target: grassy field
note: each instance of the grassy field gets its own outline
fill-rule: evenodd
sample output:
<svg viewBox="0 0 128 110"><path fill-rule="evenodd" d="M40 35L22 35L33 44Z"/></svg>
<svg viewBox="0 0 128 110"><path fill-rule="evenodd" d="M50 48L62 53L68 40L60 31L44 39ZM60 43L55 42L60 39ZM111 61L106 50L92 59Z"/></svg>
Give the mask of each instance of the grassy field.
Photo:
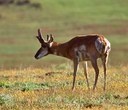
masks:
<svg viewBox="0 0 128 110"><path fill-rule="evenodd" d="M128 77L127 70L128 66L119 68L116 68L110 67L108 71L107 78L107 89L105 93L103 90L103 72L101 67L100 70L100 74L96 91L91 91L93 90L88 91L84 75L82 69L79 69L77 76L76 87L75 85L76 88L74 92L71 91L72 83L72 67L68 64L61 64L63 65L55 66L54 64L53 68L41 69L30 68L15 70L6 70L0 71L0 109L3 110L57 110L61 110L59 109L68 110L92 110L90 109L97 110L127 110L128 108ZM89 67L89 80L91 87L91 89L94 81L94 76L93 69Z"/></svg>
<svg viewBox="0 0 128 110"><path fill-rule="evenodd" d="M128 66L128 13L127 0L109 0L105 1L101 0L69 0L71 1L63 0L31 0L32 3L40 3L42 7L21 6L17 6L13 4L6 6L0 6L0 73L0 109L3 110L50 110L61 110L59 109L68 110L88 110L92 109L97 110L128 110L128 74L127 70ZM77 35L84 34L90 34L95 33L104 35L111 42L112 48L109 59L107 79L107 89L104 93L102 89L103 85L103 71L99 60L100 70L100 74L96 92L88 91L83 73L81 65L77 75L76 88L74 92L71 91L72 81L72 65L70 61L64 58L53 56L50 55L38 61L33 58L36 52L40 47L40 45L35 37L37 34L37 29L41 27L44 36L51 33L55 36L55 41L60 42L65 42ZM90 65L89 67L89 80L92 87L94 80L94 72Z"/></svg>
<svg viewBox="0 0 128 110"><path fill-rule="evenodd" d="M112 49L110 57L110 63L113 65L117 65L119 66L123 64L125 65L128 64L128 59L125 58L128 56L128 36L127 38L128 32L128 20L127 1L125 0L122 2L121 0L113 1L109 0L105 1L99 0L94 0L93 2L88 0L80 0L79 2L76 0L70 0L70 2L65 0L58 0L54 1L48 0L38 0L39 3L41 3L42 8L36 8L28 6L17 6L13 5L5 6L0 6L0 58L1 56L0 62L1 68L16 68L23 65L25 67L32 66L36 67L40 67L40 65L45 65L50 63L48 62L55 62L59 64L63 61L67 62L67 60L60 58L50 56L46 58L39 61L35 61L33 57L36 52L40 46L35 37L37 34L37 28L41 28L44 35L51 33L55 36L55 40L59 42L64 42L80 34L91 34L93 33L102 34L107 37L110 41L112 45ZM33 3L38 1L32 0Z"/></svg>

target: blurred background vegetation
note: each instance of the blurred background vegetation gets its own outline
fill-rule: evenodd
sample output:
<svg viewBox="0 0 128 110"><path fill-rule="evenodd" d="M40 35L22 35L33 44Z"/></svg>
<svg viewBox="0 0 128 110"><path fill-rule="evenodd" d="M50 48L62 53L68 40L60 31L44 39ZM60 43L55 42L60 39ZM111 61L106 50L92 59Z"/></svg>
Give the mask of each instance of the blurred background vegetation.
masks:
<svg viewBox="0 0 128 110"><path fill-rule="evenodd" d="M52 64L58 64L63 63L68 61L67 59L55 56L49 56L40 60L35 60L34 55L40 47L40 45L35 37L37 34L37 28L41 28L44 36L51 33L55 36L55 41L60 42L65 42L79 34L103 34L111 42L112 48L110 56L109 64L113 66L126 65L128 64L128 11L127 0L105 0L107 1L99 0L59 0L0 0L0 68L9 68L30 67L28 66L37 67L52 66Z"/></svg>

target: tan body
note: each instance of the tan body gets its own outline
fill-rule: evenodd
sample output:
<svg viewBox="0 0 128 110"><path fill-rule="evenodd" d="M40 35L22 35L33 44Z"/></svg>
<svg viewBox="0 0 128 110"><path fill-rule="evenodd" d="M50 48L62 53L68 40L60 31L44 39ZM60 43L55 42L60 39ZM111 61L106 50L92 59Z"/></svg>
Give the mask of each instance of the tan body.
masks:
<svg viewBox="0 0 128 110"><path fill-rule="evenodd" d="M87 74L87 62L85 61L91 61L93 67L95 71L95 82L93 87L93 91L95 89L97 82L99 73L99 69L97 65L97 59L100 58L102 59L104 70L104 89L105 91L106 83L106 66L108 58L108 57L110 50L110 44L108 40L104 37L99 35L94 35L78 36L65 43L62 44L54 42L52 36L47 36L47 41L44 41L44 39L42 37L40 30L38 30L38 37L37 37L39 41L40 41L42 46L41 47L38 51L35 56L36 59L38 59L49 54L52 54L60 56L65 57L73 61L74 65L73 80L73 84L72 89L74 89L75 80L76 76L77 69L79 62L86 62L83 65L84 69L84 73L86 78L88 88L89 88L89 84Z"/></svg>
<svg viewBox="0 0 128 110"><path fill-rule="evenodd" d="M56 54L56 55L65 57L69 59L74 60L74 59L76 56L81 58L79 59L83 61L85 61L90 60L92 56L95 56L97 58L101 57L102 54L97 51L95 44L96 39L101 36L95 35L89 35L87 36L82 36L76 37L65 43L61 44L54 42L53 42L51 47L50 49L52 53L50 54ZM82 59L80 55L80 53L82 55Z"/></svg>

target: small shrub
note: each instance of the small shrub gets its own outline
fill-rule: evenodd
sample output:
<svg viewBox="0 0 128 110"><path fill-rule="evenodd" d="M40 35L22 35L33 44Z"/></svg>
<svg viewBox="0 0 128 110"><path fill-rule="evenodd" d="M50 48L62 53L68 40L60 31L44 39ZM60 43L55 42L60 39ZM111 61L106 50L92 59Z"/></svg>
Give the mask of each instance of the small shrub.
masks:
<svg viewBox="0 0 128 110"><path fill-rule="evenodd" d="M0 94L0 105L13 106L14 104L14 98L10 95L6 94L8 95L4 94Z"/></svg>
<svg viewBox="0 0 128 110"><path fill-rule="evenodd" d="M24 82L19 82L15 83L16 90L17 89L18 89L22 91L36 90L43 89L49 89L50 87L51 86L47 83L41 83L40 85L40 83L26 82L22 83Z"/></svg>
<svg viewBox="0 0 128 110"><path fill-rule="evenodd" d="M35 3L30 0L0 0L0 5L6 5L13 4L19 6L26 6L24 5L36 8L41 8L42 7L40 3L37 2Z"/></svg>
<svg viewBox="0 0 128 110"><path fill-rule="evenodd" d="M7 4L5 5L13 3L15 1L13 0L0 0L0 4L2 5L5 4L3 5Z"/></svg>
<svg viewBox="0 0 128 110"><path fill-rule="evenodd" d="M0 87L5 88L9 88L11 85L5 82L0 82Z"/></svg>

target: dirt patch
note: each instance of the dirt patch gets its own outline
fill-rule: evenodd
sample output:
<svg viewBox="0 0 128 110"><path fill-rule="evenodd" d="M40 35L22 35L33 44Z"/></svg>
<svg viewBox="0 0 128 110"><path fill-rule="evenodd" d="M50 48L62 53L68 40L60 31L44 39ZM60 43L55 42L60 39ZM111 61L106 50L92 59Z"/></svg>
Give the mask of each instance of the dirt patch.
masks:
<svg viewBox="0 0 128 110"><path fill-rule="evenodd" d="M18 42L16 41L17 39L10 38L12 39L6 38L0 38L0 44L14 44Z"/></svg>
<svg viewBox="0 0 128 110"><path fill-rule="evenodd" d="M28 52L29 53L19 53L21 52L14 54L0 54L0 57L7 58L21 58L21 56L23 56L30 57L30 55L33 59L34 57L34 55L33 54Z"/></svg>
<svg viewBox="0 0 128 110"><path fill-rule="evenodd" d="M120 35L124 35L128 34L128 23L126 22L122 22L122 24L116 24L118 25L114 24L115 25L111 24L113 25L109 24L103 25L105 24L101 25L103 24L99 24L95 25L97 24L86 25L80 26L76 26L75 29L80 30L85 30L85 32L90 33L97 33L111 35L109 34L114 34L118 35L116 34Z"/></svg>
<svg viewBox="0 0 128 110"><path fill-rule="evenodd" d="M49 76L57 74L62 74L62 72L49 72L44 74L46 75L44 76Z"/></svg>

